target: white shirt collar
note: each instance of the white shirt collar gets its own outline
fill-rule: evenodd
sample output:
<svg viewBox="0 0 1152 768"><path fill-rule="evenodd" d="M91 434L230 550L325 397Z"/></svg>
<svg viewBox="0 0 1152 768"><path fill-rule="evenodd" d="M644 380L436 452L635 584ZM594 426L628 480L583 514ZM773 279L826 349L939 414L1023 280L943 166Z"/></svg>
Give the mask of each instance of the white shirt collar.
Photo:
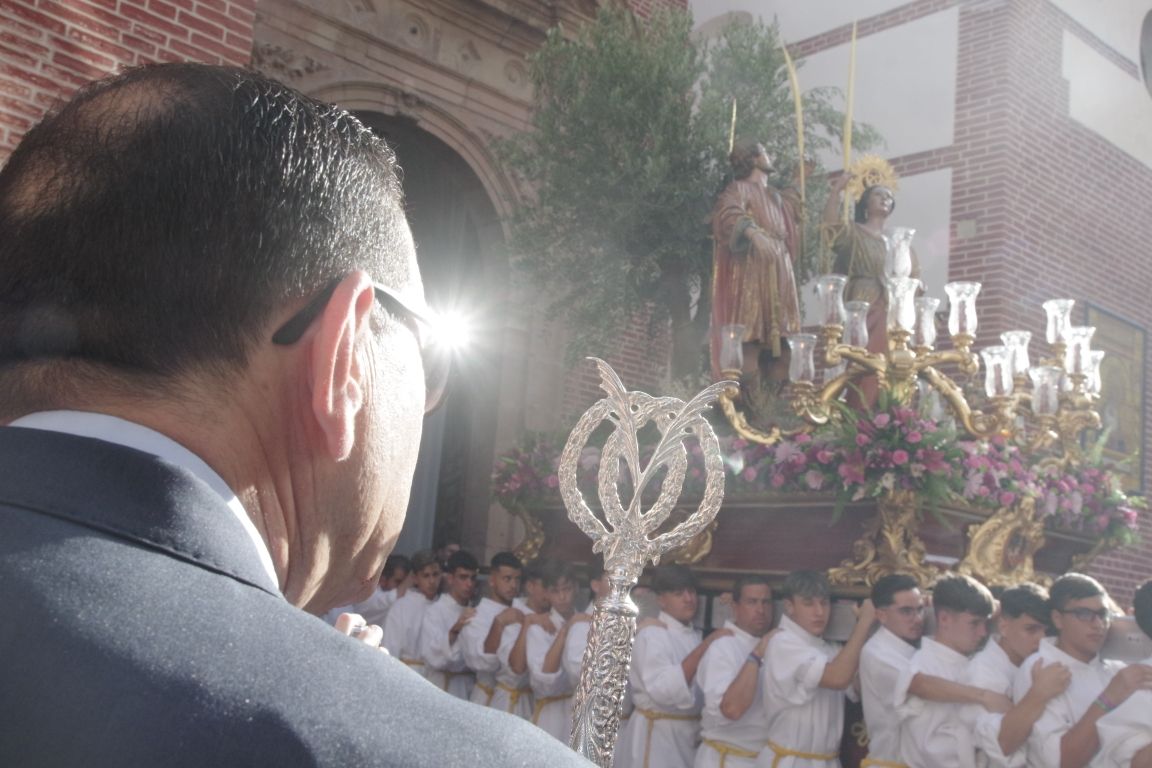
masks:
<svg viewBox="0 0 1152 768"><path fill-rule="evenodd" d="M82 411L58 410L29 414L11 422L9 426L56 432L100 440L148 453L189 472L210 486L223 500L236 517L252 542L257 556L273 584L279 584L268 548L240 501L220 476L198 456L166 435L144 426L111 415Z"/></svg>
<svg viewBox="0 0 1152 768"><path fill-rule="evenodd" d="M1056 645L1057 637L1044 637L1041 642L1042 649L1046 646L1051 655L1059 661L1072 669L1096 669L1104 664L1098 655L1088 662L1084 662L1077 658L1072 656L1061 649Z"/></svg>
<svg viewBox="0 0 1152 768"><path fill-rule="evenodd" d="M882 643L887 647L891 648L905 658L909 659L915 654L917 647L896 635L884 626L880 625L877 629L874 636L878 643Z"/></svg>
<svg viewBox="0 0 1152 768"><path fill-rule="evenodd" d="M688 633L696 631L692 624L685 624L674 618L662 610L657 618L670 630L675 630Z"/></svg>
<svg viewBox="0 0 1152 768"><path fill-rule="evenodd" d="M725 621L724 628L732 631L733 636L755 643L761 639L761 637L754 636L742 629L733 621L730 619Z"/></svg>
<svg viewBox="0 0 1152 768"><path fill-rule="evenodd" d="M813 635L786 615L782 615L779 624L780 629L784 630L796 635L805 641L807 644L815 646L823 646L825 642L822 637Z"/></svg>

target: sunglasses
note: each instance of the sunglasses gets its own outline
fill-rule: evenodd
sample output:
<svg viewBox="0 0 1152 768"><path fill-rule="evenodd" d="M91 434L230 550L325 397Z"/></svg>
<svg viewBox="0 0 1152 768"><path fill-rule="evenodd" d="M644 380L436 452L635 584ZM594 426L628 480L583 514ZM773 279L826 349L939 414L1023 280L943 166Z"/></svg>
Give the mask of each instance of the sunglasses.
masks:
<svg viewBox="0 0 1152 768"><path fill-rule="evenodd" d="M428 312L414 309L402 300L394 290L374 282L374 296L384 310L406 322L416 336L420 350L425 380L425 414L431 413L443 402L450 366L450 355L445 345L436 343L435 325ZM337 280L322 290L304 307L281 326L272 336L272 343L283 346L292 345L299 341L327 304L341 280Z"/></svg>

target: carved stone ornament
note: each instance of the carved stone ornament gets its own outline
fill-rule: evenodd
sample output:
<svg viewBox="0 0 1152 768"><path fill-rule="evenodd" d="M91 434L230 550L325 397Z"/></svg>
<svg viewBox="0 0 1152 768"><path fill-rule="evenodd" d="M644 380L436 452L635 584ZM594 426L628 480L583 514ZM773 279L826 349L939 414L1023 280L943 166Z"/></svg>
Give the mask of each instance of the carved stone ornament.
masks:
<svg viewBox="0 0 1152 768"><path fill-rule="evenodd" d="M1051 580L1036 573L1034 569L1033 556L1045 543L1043 523L1035 518L1035 499L1025 498L1017 504L1000 509L985 521L968 529L968 551L956 568L957 572L977 578L988 586L1010 586L1026 581L1044 584Z"/></svg>
<svg viewBox="0 0 1152 768"><path fill-rule="evenodd" d="M723 499L724 467L718 440L703 413L731 382L719 382L703 390L687 404L678 399L627 391L613 370L601 360L595 360L606 396L582 415L564 447L559 467L560 489L569 517L593 540L593 551L603 553L610 592L596 604L575 698L570 746L599 766L610 767L619 724L638 611L629 594L647 561L656 565L665 554L686 544L712 524ZM605 421L614 427L602 449L597 488L603 519L595 515L576 486L579 457L593 432ZM662 533L680 496L688 467L687 438L698 441L704 459L705 489L699 507L679 523ZM642 467L638 434L647 423L654 422L661 436L650 460ZM661 491L647 512L642 507L645 488L658 482ZM621 466L626 470L631 493L626 508L620 494Z"/></svg>
<svg viewBox="0 0 1152 768"><path fill-rule="evenodd" d="M843 561L840 567L830 569L828 573L829 581L834 585L862 585L870 587L881 577L894 573L905 573L914 577L923 586L929 586L940 572L925 561L925 546L918 536L919 522L917 514L918 499L915 492L908 490L885 491L877 500L877 514L869 523L863 536L852 545L853 559Z"/></svg>
<svg viewBox="0 0 1152 768"><path fill-rule="evenodd" d="M265 74L277 76L282 79L293 80L325 70L327 66L305 55L299 54L287 48L268 43L260 43L255 46L252 59L252 67Z"/></svg>

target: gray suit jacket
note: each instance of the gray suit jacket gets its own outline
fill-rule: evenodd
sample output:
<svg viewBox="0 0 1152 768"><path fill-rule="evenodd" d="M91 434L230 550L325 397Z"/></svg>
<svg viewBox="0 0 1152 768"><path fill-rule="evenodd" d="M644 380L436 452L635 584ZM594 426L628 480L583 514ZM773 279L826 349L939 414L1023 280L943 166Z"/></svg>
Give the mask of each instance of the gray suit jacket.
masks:
<svg viewBox="0 0 1152 768"><path fill-rule="evenodd" d="M522 720L452 698L390 657L346 637L285 601L253 555L250 540L220 497L197 478L148 454L99 441L43 431L0 427L0 765L9 766L461 766L582 766L588 764L548 735Z"/></svg>

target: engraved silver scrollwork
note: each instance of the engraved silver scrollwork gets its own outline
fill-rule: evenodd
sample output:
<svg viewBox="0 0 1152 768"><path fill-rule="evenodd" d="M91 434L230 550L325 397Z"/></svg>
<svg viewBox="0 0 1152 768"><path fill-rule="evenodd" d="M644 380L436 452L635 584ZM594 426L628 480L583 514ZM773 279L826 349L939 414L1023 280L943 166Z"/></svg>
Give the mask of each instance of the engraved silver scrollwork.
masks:
<svg viewBox="0 0 1152 768"><path fill-rule="evenodd" d="M637 609L629 594L646 563L658 564L663 554L685 544L711 524L723 502L724 467L717 437L703 414L732 382L715 382L687 403L673 397L654 397L642 392L627 392L615 372L602 360L591 358L598 368L606 396L585 413L570 434L559 465L560 490L570 518L593 540L593 551L603 553L610 593L596 605L576 693L570 746L603 768L611 765L632 649ZM614 428L603 448L598 475L598 495L604 518L600 519L587 505L577 485L578 459L590 436L606 419ZM669 531L657 534L679 500L688 466L687 439L697 440L704 460L705 489L698 509ZM654 422L661 436L650 460L642 467L638 434L647 423ZM642 505L645 488L660 481L659 497L646 512ZM631 488L630 501L625 508L620 491L622 469Z"/></svg>

